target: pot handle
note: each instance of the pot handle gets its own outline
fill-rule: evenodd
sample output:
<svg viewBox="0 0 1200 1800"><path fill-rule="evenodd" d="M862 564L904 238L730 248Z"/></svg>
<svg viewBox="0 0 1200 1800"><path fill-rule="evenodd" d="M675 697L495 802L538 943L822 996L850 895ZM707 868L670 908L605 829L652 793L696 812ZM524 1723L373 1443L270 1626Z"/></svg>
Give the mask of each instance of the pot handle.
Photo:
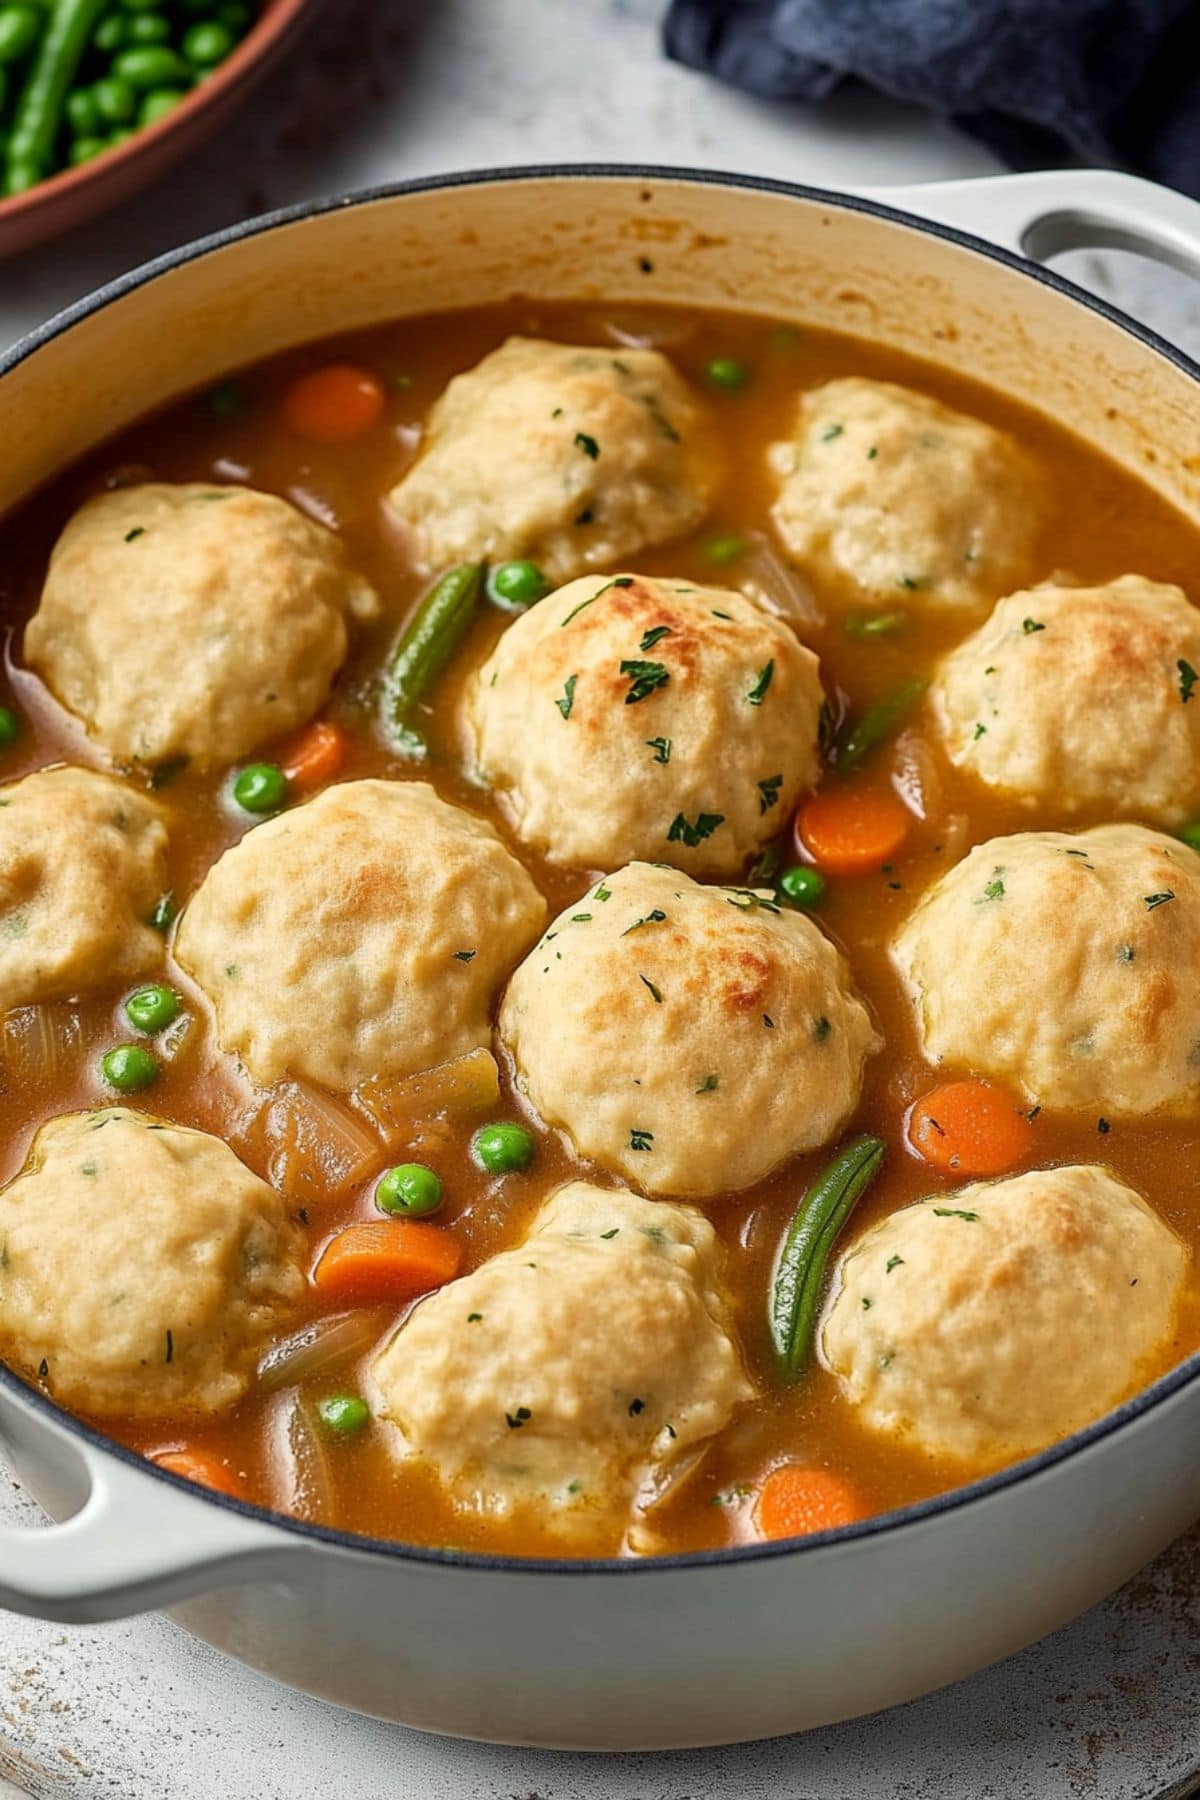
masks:
<svg viewBox="0 0 1200 1800"><path fill-rule="evenodd" d="M1057 170L897 188L872 188L869 197L954 227L1038 262L1074 248L1113 248L1136 252L1200 279L1200 203L1150 181L1112 170Z"/></svg>
<svg viewBox="0 0 1200 1800"><path fill-rule="evenodd" d="M0 1606L16 1612L63 1623L88 1624L132 1616L222 1585L227 1579L249 1580L273 1572L276 1564L293 1552L279 1530L235 1507L215 1504L193 1492L178 1478L129 1464L39 1419L39 1437L51 1430L59 1454L69 1449L72 1482L87 1487L83 1504L63 1522L31 1527L0 1524ZM0 1406L0 1425L7 1409Z"/></svg>

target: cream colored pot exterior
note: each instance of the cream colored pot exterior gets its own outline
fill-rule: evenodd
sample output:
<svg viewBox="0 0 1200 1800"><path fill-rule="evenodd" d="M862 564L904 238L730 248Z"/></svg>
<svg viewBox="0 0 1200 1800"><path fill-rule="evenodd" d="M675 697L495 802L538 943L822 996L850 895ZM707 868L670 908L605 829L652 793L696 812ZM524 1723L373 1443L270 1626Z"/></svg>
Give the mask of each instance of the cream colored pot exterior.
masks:
<svg viewBox="0 0 1200 1800"><path fill-rule="evenodd" d="M621 1749L718 1743L815 1726L902 1701L972 1671L1053 1629L1118 1585L1200 1513L1200 1358L1104 1422L1016 1471L902 1514L797 1544L647 1563L527 1564L371 1545L292 1524L191 1489L95 1437L0 1372L0 1436L19 1475L61 1524L39 1533L0 1528L0 1604L68 1622L102 1619L163 1605L208 1641L282 1680L352 1707L435 1731L532 1744ZM1200 518L1200 409L1195 370L1119 320L1022 263L864 200L671 172L563 171L452 179L246 228L166 259L58 320L0 367L0 514L77 455L149 409L290 343L387 319L535 290L539 298L718 305L849 331L965 370L1068 424ZM941 221L1041 255L1083 241L1133 245L1200 274L1200 207L1123 176L1075 174L1004 178L900 196Z"/></svg>

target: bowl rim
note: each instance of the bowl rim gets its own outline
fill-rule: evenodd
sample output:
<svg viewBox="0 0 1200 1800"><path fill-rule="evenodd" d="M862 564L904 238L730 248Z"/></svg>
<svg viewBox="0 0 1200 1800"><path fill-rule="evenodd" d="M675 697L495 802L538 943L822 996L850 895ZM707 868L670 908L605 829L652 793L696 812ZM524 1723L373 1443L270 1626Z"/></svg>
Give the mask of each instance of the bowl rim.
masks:
<svg viewBox="0 0 1200 1800"><path fill-rule="evenodd" d="M415 1545L326 1526L203 1488L161 1468L71 1413L1 1362L0 1386L67 1434L144 1475L246 1519L268 1523L301 1541L423 1565L529 1575L648 1577L696 1568L720 1570L770 1559L789 1558L897 1533L991 1498L1049 1471L1142 1419L1200 1379L1199 1350L1097 1420L1040 1451L977 1480L859 1522L792 1539L641 1557L532 1557ZM1095 313L1200 384L1200 363L1142 322L1034 260L961 228L897 207L871 194L844 192L763 176L660 164L587 162L483 167L425 176L299 203L252 217L174 248L99 287L26 334L0 356L0 381L72 328L160 276L244 240L330 214L430 192L510 183L618 180L741 189L863 214L930 235L985 257ZM307 0L283 0L283 7L302 8ZM985 187L994 176L961 183Z"/></svg>
<svg viewBox="0 0 1200 1800"><path fill-rule="evenodd" d="M258 15L227 57L169 113L153 124L135 129L129 138L81 164L60 169L21 193L0 197L0 232L9 224L35 214L42 207L51 207L86 187L90 182L116 174L187 125L212 105L233 99L238 89L257 77L263 60L282 54L310 12L323 0L274 0Z"/></svg>

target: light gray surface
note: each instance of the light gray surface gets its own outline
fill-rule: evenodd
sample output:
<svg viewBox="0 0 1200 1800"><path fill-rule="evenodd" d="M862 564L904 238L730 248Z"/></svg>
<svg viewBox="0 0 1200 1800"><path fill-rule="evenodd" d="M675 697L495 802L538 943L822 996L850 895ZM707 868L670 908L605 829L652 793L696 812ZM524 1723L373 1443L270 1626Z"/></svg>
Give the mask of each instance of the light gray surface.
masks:
<svg viewBox="0 0 1200 1800"><path fill-rule="evenodd" d="M73 1631L0 1614L0 1796L7 1776L39 1800L113 1796L125 1800L306 1800L315 1793L360 1800L755 1800L1085 1800L1145 1800L1174 1792L1200 1764L1200 1532L1083 1621L998 1669L899 1712L798 1739L726 1751L609 1759L553 1755L443 1742L337 1712L236 1667L159 1618ZM986 153L901 107L850 95L819 115L738 96L658 60L654 34L661 0L438 0L424 8L402 0L331 0L324 24L213 151L72 238L0 270L0 345L97 283L170 245L275 204L442 169L539 160L649 160L710 165L839 186L987 173ZM1115 257L1073 256L1069 269L1200 353L1200 298L1184 281ZM33 1517L33 1509L0 1479L0 1518ZM1011 1580L1021 1580L1021 1545L1014 1544Z"/></svg>

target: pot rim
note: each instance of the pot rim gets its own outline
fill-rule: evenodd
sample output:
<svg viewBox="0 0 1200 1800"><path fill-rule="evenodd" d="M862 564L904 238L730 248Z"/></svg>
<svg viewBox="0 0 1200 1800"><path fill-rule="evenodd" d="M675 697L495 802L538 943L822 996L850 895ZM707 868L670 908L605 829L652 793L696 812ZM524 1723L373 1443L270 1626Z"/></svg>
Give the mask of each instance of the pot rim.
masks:
<svg viewBox="0 0 1200 1800"><path fill-rule="evenodd" d="M153 1463L82 1421L0 1362L0 1386L74 1438L152 1479L180 1488L207 1503L252 1520L268 1522L295 1537L349 1551L430 1565L522 1574L646 1576L695 1568L722 1569L765 1559L790 1558L899 1531L984 1500L1050 1470L1145 1417L1184 1389L1200 1382L1199 1351L1092 1424L1041 1451L978 1480L860 1522L794 1539L648 1557L526 1557L414 1545L335 1529L197 1487ZM891 205L870 194L836 191L770 177L683 166L607 162L493 166L415 178L275 209L178 246L93 290L26 334L0 356L0 380L78 324L160 276L241 241L325 215L427 192L522 182L622 180L748 190L864 214L929 235L981 255L1093 312L1200 384L1200 363L1149 327L1038 262L960 228ZM979 177L959 185L985 187L998 177Z"/></svg>

